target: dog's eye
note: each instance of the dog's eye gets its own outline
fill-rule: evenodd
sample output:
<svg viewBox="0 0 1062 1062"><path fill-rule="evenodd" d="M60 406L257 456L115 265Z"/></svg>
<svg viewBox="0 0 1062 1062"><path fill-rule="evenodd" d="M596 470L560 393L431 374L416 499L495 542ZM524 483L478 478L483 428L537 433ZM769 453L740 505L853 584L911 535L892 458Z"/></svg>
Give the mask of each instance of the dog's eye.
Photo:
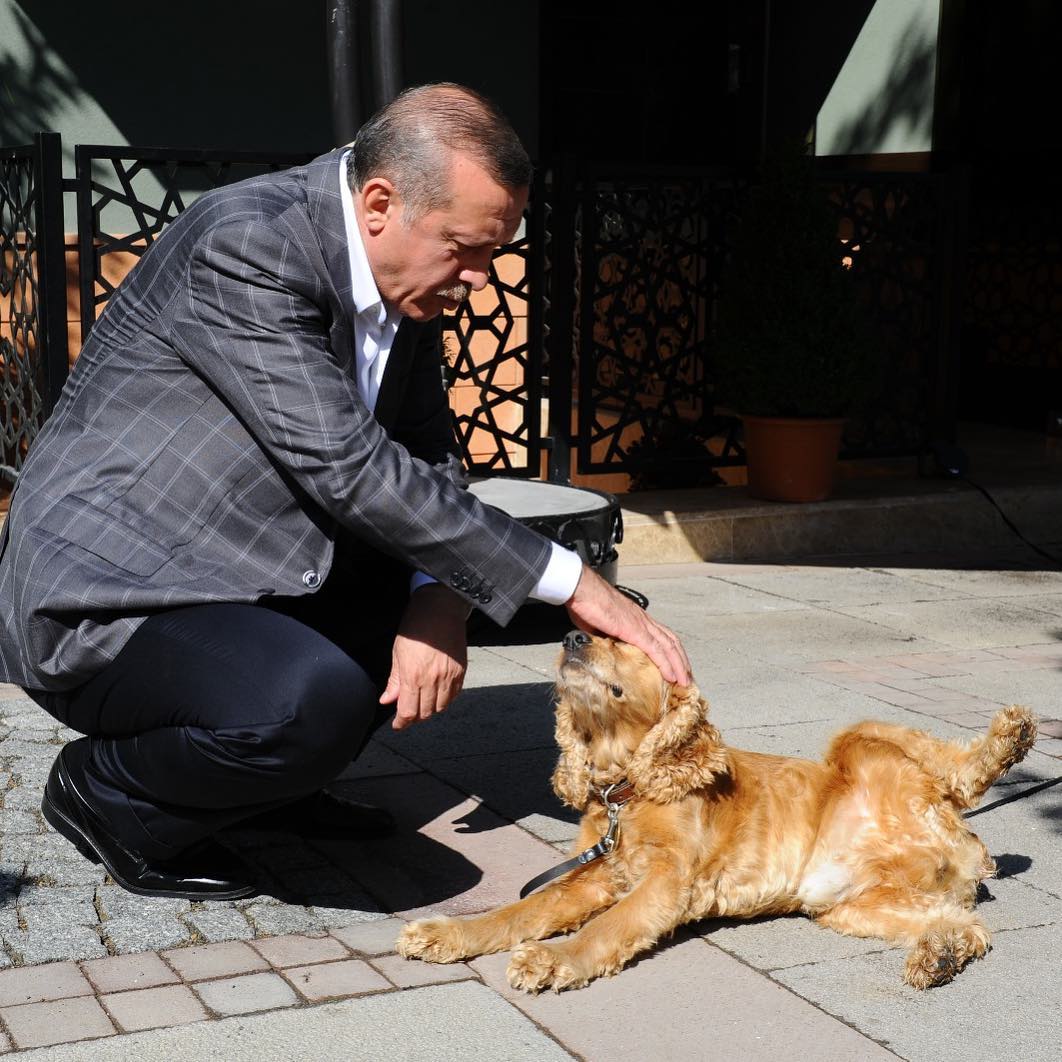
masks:
<svg viewBox="0 0 1062 1062"><path fill-rule="evenodd" d="M623 694L623 689L620 685L613 684L610 688L613 696L617 698L621 697Z"/></svg>

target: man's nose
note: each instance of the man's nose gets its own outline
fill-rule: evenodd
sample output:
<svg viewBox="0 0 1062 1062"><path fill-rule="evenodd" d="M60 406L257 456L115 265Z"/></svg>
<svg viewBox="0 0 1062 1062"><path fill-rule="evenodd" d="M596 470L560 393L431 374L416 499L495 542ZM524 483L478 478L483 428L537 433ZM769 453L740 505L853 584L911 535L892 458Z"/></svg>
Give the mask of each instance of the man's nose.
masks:
<svg viewBox="0 0 1062 1062"><path fill-rule="evenodd" d="M585 632L580 630L573 630L564 636L562 644L567 651L573 652L590 643L591 636Z"/></svg>
<svg viewBox="0 0 1062 1062"><path fill-rule="evenodd" d="M473 268L469 268L461 271L459 275L459 279L470 286L475 291L482 291L488 284L489 274L487 269Z"/></svg>

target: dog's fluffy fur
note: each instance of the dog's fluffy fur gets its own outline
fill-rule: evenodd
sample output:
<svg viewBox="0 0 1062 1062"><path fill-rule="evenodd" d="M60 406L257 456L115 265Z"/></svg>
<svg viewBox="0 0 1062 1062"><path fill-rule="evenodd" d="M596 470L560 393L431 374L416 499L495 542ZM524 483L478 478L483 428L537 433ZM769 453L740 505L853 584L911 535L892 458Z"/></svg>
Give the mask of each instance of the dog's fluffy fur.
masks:
<svg viewBox="0 0 1062 1062"><path fill-rule="evenodd" d="M407 924L397 941L400 954L442 963L515 948L507 973L512 986L530 991L581 987L598 976L616 974L629 960L687 921L717 916L739 918L801 912L844 934L885 939L909 947L904 979L918 989L943 984L989 947L989 934L973 910L978 882L996 871L987 849L960 818L996 779L1023 758L1035 739L1035 722L1029 710L1015 705L998 712L985 735L966 743L941 741L917 730L864 721L834 737L823 763L743 751L724 745L696 688L671 688L641 651L610 639L595 638L562 653L557 690L557 740L562 752L552 783L563 802L584 813L574 853L592 846L608 828L605 810L593 789L626 777L636 793L621 811L618 844L612 854L572 872L522 901L471 919L436 918ZM569 938L540 944L546 938L578 929Z"/></svg>

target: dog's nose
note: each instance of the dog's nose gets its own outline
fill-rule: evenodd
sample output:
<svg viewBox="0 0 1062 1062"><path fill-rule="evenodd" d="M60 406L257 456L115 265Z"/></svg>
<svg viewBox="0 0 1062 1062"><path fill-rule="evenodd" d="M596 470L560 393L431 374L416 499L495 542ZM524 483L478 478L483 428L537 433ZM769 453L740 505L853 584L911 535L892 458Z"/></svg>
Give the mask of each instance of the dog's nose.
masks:
<svg viewBox="0 0 1062 1062"><path fill-rule="evenodd" d="M573 652L590 643L591 639L590 635L580 630L573 630L564 636L562 644L567 651Z"/></svg>

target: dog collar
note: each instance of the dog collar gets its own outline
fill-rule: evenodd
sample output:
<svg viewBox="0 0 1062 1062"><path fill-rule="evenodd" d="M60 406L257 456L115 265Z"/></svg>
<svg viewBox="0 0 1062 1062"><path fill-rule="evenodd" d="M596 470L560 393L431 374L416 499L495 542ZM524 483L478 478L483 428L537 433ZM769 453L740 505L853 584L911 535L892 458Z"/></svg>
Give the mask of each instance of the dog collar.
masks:
<svg viewBox="0 0 1062 1062"><path fill-rule="evenodd" d="M634 785L624 779L605 786L591 786L592 791L604 803L608 816L608 829L595 845L554 867L538 875L525 884L519 894L521 899L562 875L586 865L612 852L617 842L620 810L634 796Z"/></svg>

